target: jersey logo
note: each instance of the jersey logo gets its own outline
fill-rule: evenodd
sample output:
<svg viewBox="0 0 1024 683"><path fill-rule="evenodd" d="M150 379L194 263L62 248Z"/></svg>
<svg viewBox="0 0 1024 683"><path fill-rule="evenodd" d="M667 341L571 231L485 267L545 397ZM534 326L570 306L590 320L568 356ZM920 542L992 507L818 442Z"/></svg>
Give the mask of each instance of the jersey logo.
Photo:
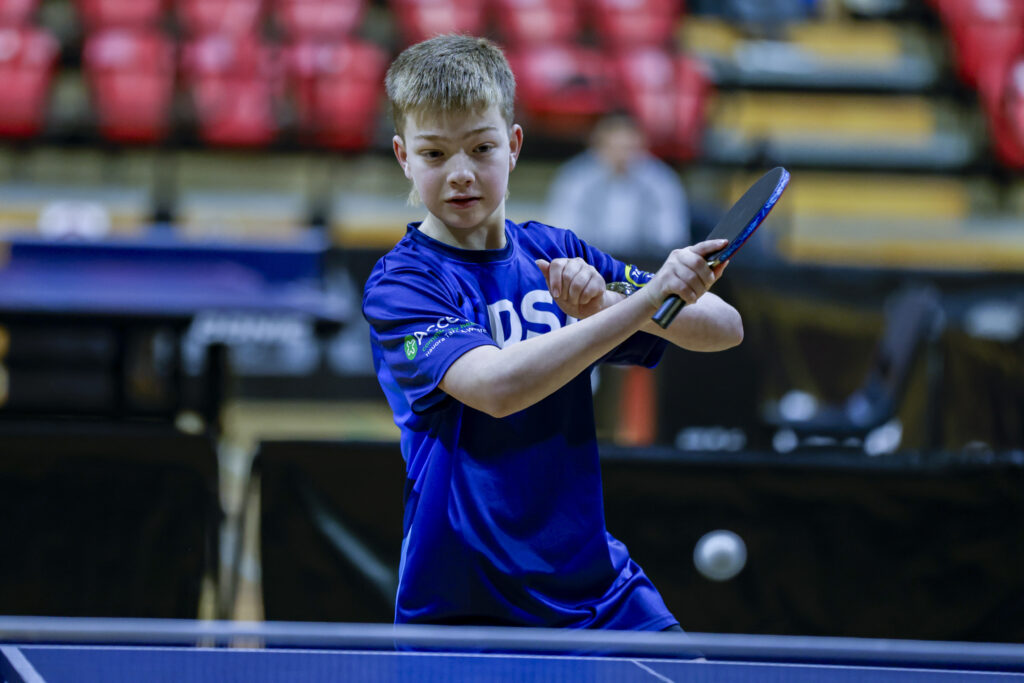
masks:
<svg viewBox="0 0 1024 683"><path fill-rule="evenodd" d="M653 278L653 274L646 271L641 270L634 265L627 265L625 271L625 280L637 288L642 287L648 283Z"/></svg>
<svg viewBox="0 0 1024 683"><path fill-rule="evenodd" d="M417 354L418 350L418 343L416 338L412 335L407 335L404 340L404 348L405 354L408 360L413 360Z"/></svg>
<svg viewBox="0 0 1024 683"><path fill-rule="evenodd" d="M489 324L492 337L500 348L562 327L563 323L557 312L559 311L549 291L538 289L526 293L522 298L518 309L510 299L502 299L487 305ZM574 322L575 318L567 317L566 324ZM544 330L529 329L527 325Z"/></svg>
<svg viewBox="0 0 1024 683"><path fill-rule="evenodd" d="M456 317L448 316L443 316L434 323L428 326L425 331L415 331L403 338L403 349L407 359L411 361L419 355L421 348L425 346L423 356L427 358L445 340L450 338L457 334L468 333L480 326Z"/></svg>

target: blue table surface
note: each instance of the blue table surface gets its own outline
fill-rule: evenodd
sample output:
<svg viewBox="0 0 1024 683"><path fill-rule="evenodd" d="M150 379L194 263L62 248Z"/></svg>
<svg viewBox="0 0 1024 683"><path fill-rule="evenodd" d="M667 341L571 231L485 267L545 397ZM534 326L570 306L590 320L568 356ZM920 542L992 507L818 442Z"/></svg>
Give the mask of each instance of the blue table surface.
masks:
<svg viewBox="0 0 1024 683"><path fill-rule="evenodd" d="M351 304L326 294L322 287L324 244L314 239L295 244L249 245L230 243L195 243L160 235L145 239L98 242L51 242L35 239L12 239L6 259L0 263L0 311L23 313L186 316L208 310L304 312L321 318L344 320Z"/></svg>
<svg viewBox="0 0 1024 683"><path fill-rule="evenodd" d="M438 682L445 681L637 681L772 681L800 683L804 681L869 681L901 683L935 681L1024 680L1024 673L919 668L902 666L838 665L807 663L675 660L671 659L433 653L343 651L328 650L189 648L128 646L95 646L7 645L0 648L0 671L4 683L72 683L146 681L153 683L187 681L233 683L347 681L385 682L396 681Z"/></svg>
<svg viewBox="0 0 1024 683"><path fill-rule="evenodd" d="M982 643L763 635L605 631L520 627L220 621L110 618L0 616L0 682L5 683L75 683L135 681L263 682L378 681L732 681L879 681L883 682L936 681L1024 680L1024 645L1016 643ZM704 653L706 660L692 660L693 652Z"/></svg>

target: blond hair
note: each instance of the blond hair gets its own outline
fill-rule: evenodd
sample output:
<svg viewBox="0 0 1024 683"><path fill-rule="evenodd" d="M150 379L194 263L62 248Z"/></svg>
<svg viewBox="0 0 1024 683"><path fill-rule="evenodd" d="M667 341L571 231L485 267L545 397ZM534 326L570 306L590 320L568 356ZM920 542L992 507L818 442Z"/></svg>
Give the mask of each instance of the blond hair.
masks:
<svg viewBox="0 0 1024 683"><path fill-rule="evenodd" d="M487 39L469 36L446 34L413 45L404 50L392 63L388 70L385 81L393 121L397 134L402 136L407 115L415 117L481 111L495 105L510 127L513 121L515 96L515 80L507 60L499 47Z"/></svg>

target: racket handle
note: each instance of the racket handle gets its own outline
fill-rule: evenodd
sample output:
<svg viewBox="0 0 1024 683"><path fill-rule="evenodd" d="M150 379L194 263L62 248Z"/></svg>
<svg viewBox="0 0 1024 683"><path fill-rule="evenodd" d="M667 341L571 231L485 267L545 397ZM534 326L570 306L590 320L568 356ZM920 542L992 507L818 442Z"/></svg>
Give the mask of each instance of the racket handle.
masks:
<svg viewBox="0 0 1024 683"><path fill-rule="evenodd" d="M667 297L651 319L664 329L668 327L685 305L685 302L678 295L672 294ZM708 267L713 269L723 262L716 253L707 263Z"/></svg>
<svg viewBox="0 0 1024 683"><path fill-rule="evenodd" d="M665 299L656 313L652 316L652 320L664 329L668 327L685 304L685 303L678 295L672 294Z"/></svg>

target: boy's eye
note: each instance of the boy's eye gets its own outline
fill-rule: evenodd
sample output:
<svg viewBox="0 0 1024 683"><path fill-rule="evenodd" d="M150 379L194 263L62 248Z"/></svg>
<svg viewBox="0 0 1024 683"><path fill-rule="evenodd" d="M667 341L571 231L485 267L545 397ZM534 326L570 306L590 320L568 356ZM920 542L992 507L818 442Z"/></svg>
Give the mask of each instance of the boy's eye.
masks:
<svg viewBox="0 0 1024 683"><path fill-rule="evenodd" d="M438 150L424 150L419 153L424 157L430 159L434 159L442 157L442 152Z"/></svg>
<svg viewBox="0 0 1024 683"><path fill-rule="evenodd" d="M485 143L480 145L476 148L478 153L486 153L492 151L495 147L495 145L491 143Z"/></svg>

